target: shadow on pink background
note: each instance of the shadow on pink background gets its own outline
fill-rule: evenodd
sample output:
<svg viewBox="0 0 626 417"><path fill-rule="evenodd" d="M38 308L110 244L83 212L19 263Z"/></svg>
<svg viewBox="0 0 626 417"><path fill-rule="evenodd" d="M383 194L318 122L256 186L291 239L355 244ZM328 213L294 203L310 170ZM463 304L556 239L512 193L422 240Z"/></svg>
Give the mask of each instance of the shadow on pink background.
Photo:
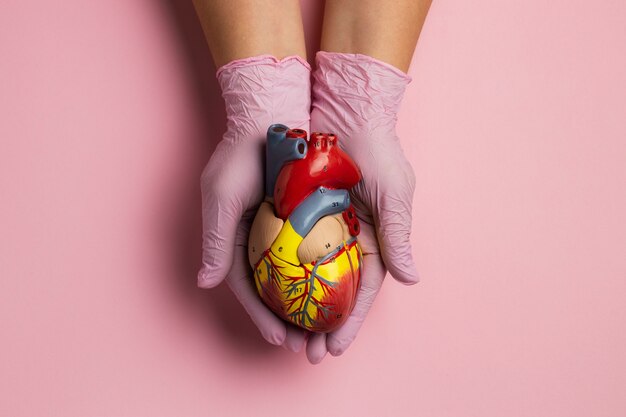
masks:
<svg viewBox="0 0 626 417"><path fill-rule="evenodd" d="M417 176L412 242L423 282L409 289L388 279L355 344L342 356L312 367L304 356L267 345L226 287L204 292L194 286L201 251L199 175L225 128L225 117L211 59L191 4L176 1L44 2L35 3L7 0L0 14L0 410L1 416L139 416L253 415L474 416L625 416L626 412L626 107L626 3L618 1L578 2L434 1L410 71L413 78L399 118L399 134ZM323 2L303 1L310 60L319 42Z"/></svg>

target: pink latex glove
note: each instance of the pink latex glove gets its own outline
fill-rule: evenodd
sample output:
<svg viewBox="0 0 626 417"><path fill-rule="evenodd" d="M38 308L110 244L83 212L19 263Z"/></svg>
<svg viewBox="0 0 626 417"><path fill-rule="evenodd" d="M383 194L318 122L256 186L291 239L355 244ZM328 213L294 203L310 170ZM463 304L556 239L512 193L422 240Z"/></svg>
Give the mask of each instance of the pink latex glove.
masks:
<svg viewBox="0 0 626 417"><path fill-rule="evenodd" d="M307 356L312 363L319 363L328 351L335 356L343 353L355 338L383 282L387 268L395 279L404 284L416 284L419 279L412 256L410 240L412 205L415 183L414 173L401 148L395 129L397 112L406 87L411 80L409 76L393 66L364 55L354 54L330 53L319 51L316 57L317 68L314 73L313 90L313 110L311 114L311 131L334 132L340 137L339 145L353 158L362 171L363 179L351 192L351 200L361 221L361 233L358 238L364 254L362 282L353 312L342 327L330 334L313 334L307 342Z"/></svg>
<svg viewBox="0 0 626 417"><path fill-rule="evenodd" d="M264 150L267 128L273 123L282 123L294 128L309 130L310 96L310 65L299 57L288 57L280 60L268 55L232 61L217 71L217 77L221 86L227 114L227 131L204 170L201 179L203 227L203 265L198 274L198 285L203 288L212 288L224 280L244 307L266 340L274 345L281 345L293 351L299 351L304 345L306 336L304 330L288 324L277 317L263 304L255 289L248 262L247 248L250 225L263 198L264 190Z"/></svg>

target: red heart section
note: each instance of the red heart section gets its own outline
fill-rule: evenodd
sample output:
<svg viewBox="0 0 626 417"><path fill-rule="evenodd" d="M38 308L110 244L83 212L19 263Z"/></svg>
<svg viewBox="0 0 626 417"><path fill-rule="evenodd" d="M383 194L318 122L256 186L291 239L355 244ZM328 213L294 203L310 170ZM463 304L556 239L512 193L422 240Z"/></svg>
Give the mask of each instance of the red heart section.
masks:
<svg viewBox="0 0 626 417"><path fill-rule="evenodd" d="M331 189L343 189L348 190L357 184L361 178L361 174L357 166L352 160L338 145L338 138L333 134L326 134L313 132L308 142L308 150L304 158L288 162L281 169L275 184L273 197L277 216L285 221L293 210L311 193L321 186Z"/></svg>

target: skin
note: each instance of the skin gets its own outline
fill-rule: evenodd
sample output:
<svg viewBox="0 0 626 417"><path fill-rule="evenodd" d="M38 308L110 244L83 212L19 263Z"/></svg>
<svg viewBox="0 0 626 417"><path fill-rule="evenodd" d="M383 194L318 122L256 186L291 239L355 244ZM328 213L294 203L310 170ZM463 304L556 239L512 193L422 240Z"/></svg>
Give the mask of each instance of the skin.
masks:
<svg viewBox="0 0 626 417"><path fill-rule="evenodd" d="M417 41L432 0L326 0L321 46L322 50L332 52L364 54L390 64L407 73Z"/></svg>
<svg viewBox="0 0 626 417"><path fill-rule="evenodd" d="M194 0L193 2L202 25L205 36L217 68L233 60L266 54L272 55L280 59L287 56L296 55L306 58L304 34L299 1L291 0Z"/></svg>
<svg viewBox="0 0 626 417"><path fill-rule="evenodd" d="M304 34L299 1L295 0L193 0L215 63L217 68L233 60L266 54L280 58L296 55L306 58ZM425 19L432 0L326 0L321 46L322 51L364 54L385 62L407 73ZM292 326L287 328L287 334L283 346L296 352L303 347L308 337L307 356L312 363L319 363L328 352L326 334L313 334L309 337L299 329ZM308 257L315 256L319 253L317 240L311 239L307 244ZM385 270L371 272L384 276ZM260 247L265 242L259 241Z"/></svg>

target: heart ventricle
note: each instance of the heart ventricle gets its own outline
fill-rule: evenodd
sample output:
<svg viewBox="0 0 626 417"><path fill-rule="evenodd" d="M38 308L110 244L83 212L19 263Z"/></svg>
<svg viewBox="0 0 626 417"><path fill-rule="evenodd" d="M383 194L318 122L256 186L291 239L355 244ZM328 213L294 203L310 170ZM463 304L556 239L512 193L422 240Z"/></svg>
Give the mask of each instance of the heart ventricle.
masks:
<svg viewBox="0 0 626 417"><path fill-rule="evenodd" d="M257 289L262 299L277 315L294 324L312 331L323 332L330 332L344 323L353 308L356 292L359 288L362 259L361 249L355 238L343 241L325 256L318 260L310 263L295 265L282 259L268 247L254 266L254 276Z"/></svg>

